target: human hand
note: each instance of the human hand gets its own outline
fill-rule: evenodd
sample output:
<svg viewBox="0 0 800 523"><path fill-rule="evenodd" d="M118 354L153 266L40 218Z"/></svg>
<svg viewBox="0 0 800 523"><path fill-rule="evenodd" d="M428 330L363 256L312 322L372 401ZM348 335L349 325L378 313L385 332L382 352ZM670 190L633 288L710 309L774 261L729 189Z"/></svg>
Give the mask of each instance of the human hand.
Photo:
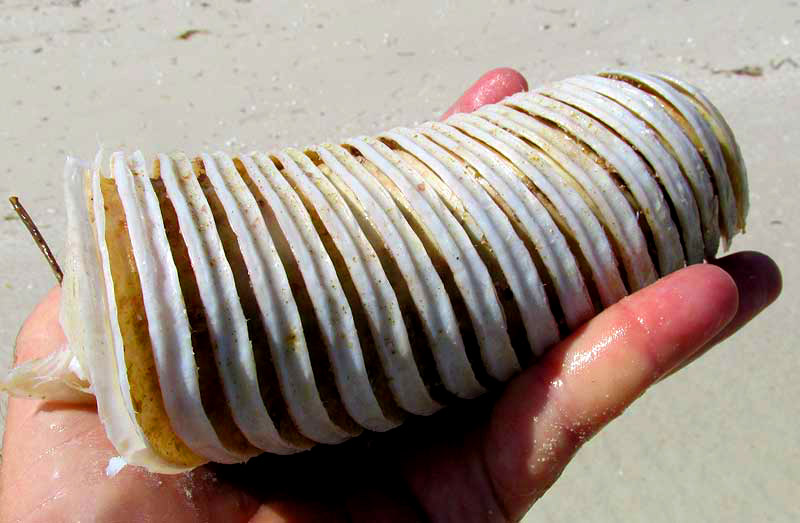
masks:
<svg viewBox="0 0 800 523"><path fill-rule="evenodd" d="M553 348L531 368L516 377L502 391L451 407L430 418L415 419L387 434L369 435L335 447L322 447L294 456L261 456L242 466L207 466L182 475L156 475L130 466L108 479L104 467L115 454L92 407L11 398L9 403L0 486L0 521L216 521L237 522L308 521L517 520L552 485L579 447L652 385L737 330L776 298L781 288L780 272L768 257L755 253L738 253L709 264L684 268L609 308ZM58 322L59 291L55 288L28 318L16 342L18 363L56 351L66 342ZM527 87L520 74L504 69L486 73L447 113L473 110Z"/></svg>

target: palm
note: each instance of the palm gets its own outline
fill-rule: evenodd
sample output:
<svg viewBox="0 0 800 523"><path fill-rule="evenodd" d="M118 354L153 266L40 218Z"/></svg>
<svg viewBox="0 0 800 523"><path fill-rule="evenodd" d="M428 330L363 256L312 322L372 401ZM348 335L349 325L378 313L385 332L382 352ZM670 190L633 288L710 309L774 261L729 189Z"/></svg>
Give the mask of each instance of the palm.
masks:
<svg viewBox="0 0 800 523"><path fill-rule="evenodd" d="M161 476L128 467L110 479L103 470L114 453L93 408L14 399L10 400L0 490L0 519L43 521L75 520L246 521L334 521L338 518L359 521L407 521L422 518L465 521L519 519L556 479L582 443L622 411L650 385L703 352L721 338L732 333L775 299L780 290L780 273L768 257L746 252L718 261L728 273L709 265L687 268L635 294L593 319L499 392L447 409L431 419L415 419L391 433L366 436L337 447L319 448L293 457L261 456L242 466L208 466L183 475ZM17 358L22 361L55 351L65 342L57 320L59 293L53 290L30 317L18 339ZM520 75L504 70L487 74L454 105L454 110L468 111L524 88Z"/></svg>

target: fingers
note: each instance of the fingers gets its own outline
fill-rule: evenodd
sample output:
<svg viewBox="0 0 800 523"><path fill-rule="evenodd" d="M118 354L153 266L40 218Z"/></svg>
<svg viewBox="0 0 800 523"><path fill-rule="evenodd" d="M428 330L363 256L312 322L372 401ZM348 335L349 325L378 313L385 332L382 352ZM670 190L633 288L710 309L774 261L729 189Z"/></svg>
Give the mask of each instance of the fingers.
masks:
<svg viewBox="0 0 800 523"><path fill-rule="evenodd" d="M454 113L467 113L475 110L483 105L495 103L511 95L528 89L528 84L524 77L514 69L506 68L497 68L486 73L477 80L443 115L439 120L444 120Z"/></svg>
<svg viewBox="0 0 800 523"><path fill-rule="evenodd" d="M732 335L778 298L782 288L782 277L779 269L773 260L763 254L750 251L746 251L727 256L715 261L715 265L725 270L735 281L739 295L739 305L736 315L721 332L702 348L663 378L666 378L700 357L717 344Z"/></svg>
<svg viewBox="0 0 800 523"><path fill-rule="evenodd" d="M746 251L727 256L716 261L715 265L725 270L733 279L737 286L740 298L738 310L733 320L712 341L711 345L720 342L735 332L778 298L782 289L782 278L780 270L773 260L761 253L750 251Z"/></svg>
<svg viewBox="0 0 800 523"><path fill-rule="evenodd" d="M677 272L612 306L547 353L543 359L513 381L495 408L484 447L487 470L500 502L511 519L520 518L530 506L557 478L580 445L620 413L658 379L690 357L720 332L736 314L738 303L737 286L733 279L720 268L708 265L698 265Z"/></svg>

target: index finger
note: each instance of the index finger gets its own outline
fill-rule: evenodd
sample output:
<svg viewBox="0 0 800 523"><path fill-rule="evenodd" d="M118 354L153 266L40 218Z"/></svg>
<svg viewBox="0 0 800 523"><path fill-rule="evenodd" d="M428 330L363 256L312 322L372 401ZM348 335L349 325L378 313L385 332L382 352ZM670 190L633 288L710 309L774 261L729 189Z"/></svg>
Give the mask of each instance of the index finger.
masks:
<svg viewBox="0 0 800 523"><path fill-rule="evenodd" d="M522 516L530 506L557 478L579 447L601 428L617 416L663 375L689 358L724 328L735 315L738 307L737 287L732 278L721 269L710 265L696 265L677 272L630 296L605 311L547 353L543 359L513 381L495 408L483 450L489 475L499 502L512 520Z"/></svg>

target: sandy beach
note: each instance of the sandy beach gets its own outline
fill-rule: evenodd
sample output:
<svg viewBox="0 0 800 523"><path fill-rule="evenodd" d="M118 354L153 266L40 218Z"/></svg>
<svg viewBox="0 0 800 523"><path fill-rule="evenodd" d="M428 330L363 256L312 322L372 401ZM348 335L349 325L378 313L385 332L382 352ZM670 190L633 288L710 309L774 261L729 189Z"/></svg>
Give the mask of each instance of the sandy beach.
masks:
<svg viewBox="0 0 800 523"><path fill-rule="evenodd" d="M585 446L557 484L530 512L528 521L732 521L800 521L800 401L800 361L797 344L800 313L800 237L791 224L800 219L798 188L800 129L800 3L792 1L662 2L515 1L495 2L290 2L144 1L140 2L0 0L0 196L19 195L60 257L64 211L60 174L67 154L91 159L99 148L153 153L172 150L241 152L305 144L376 132L437 117L483 72L499 65L518 68L532 85L612 66L672 73L701 87L726 117L738 138L750 175L751 207L746 234L735 239L732 250L760 250L775 259L784 272L784 294L771 309L695 364L651 389L642 399ZM0 374L10 365L16 332L33 306L55 282L45 262L9 206L0 211L0 311Z"/></svg>

